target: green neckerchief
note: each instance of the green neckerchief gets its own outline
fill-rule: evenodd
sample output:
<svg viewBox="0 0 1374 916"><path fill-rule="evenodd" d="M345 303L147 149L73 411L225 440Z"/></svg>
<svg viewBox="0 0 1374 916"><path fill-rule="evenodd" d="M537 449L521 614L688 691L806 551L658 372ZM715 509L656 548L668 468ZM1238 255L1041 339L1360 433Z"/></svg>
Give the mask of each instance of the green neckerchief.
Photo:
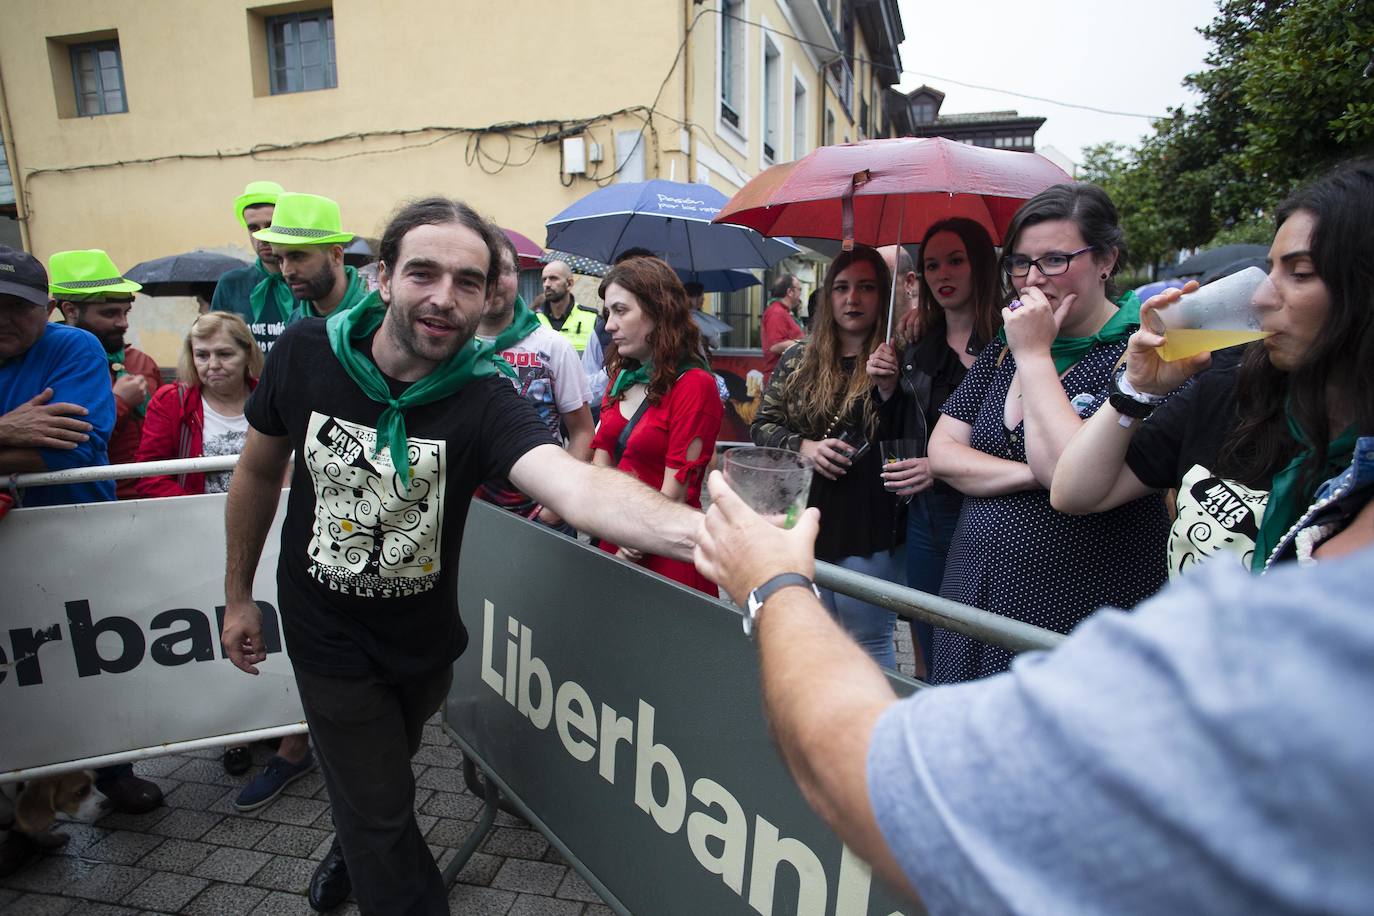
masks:
<svg viewBox="0 0 1374 916"><path fill-rule="evenodd" d="M632 370L621 370L610 390L609 396L613 399L617 398L626 390L636 384L648 384L653 372L653 361L647 361L637 368ZM676 370L678 376L693 368L710 369L700 358L693 356L688 356L678 363Z"/></svg>
<svg viewBox="0 0 1374 916"><path fill-rule="evenodd" d="M269 299L274 303L283 323L289 319L296 305L296 301L285 279L281 274L268 272L258 257L254 266L264 276L250 293L249 299L253 322L258 323Z"/></svg>
<svg viewBox="0 0 1374 916"><path fill-rule="evenodd" d="M521 297L517 295L515 302L511 324L494 338L491 344L494 351L498 354L522 340L538 329L541 325L537 315L531 311Z"/></svg>
<svg viewBox="0 0 1374 916"><path fill-rule="evenodd" d="M346 288L342 299L330 316L321 316L315 306L315 302L301 299L288 319L287 324L306 318L319 317L331 317L338 312L350 309L368 296L366 285L353 266L345 266Z"/></svg>
<svg viewBox="0 0 1374 916"><path fill-rule="evenodd" d="M1302 465L1313 456L1314 448L1307 441L1286 404L1285 411L1289 432L1302 448L1287 466L1274 475L1258 533L1251 562L1251 571L1262 572L1270 554L1301 515L1314 496L1315 490L1299 491ZM1356 429L1352 423L1327 448L1328 467L1337 468L1349 463L1356 443ZM1320 485L1323 475L1319 474L1315 484Z"/></svg>
<svg viewBox="0 0 1374 916"><path fill-rule="evenodd" d="M1128 291L1115 301L1118 309L1096 334L1088 337L1057 337L1051 345L1051 354L1057 372L1062 376L1075 365L1098 343L1112 343L1124 340L1137 330L1140 324L1139 312L1140 302L1134 291ZM995 338L1003 347L1007 345L1005 330L1001 329Z"/></svg>
<svg viewBox="0 0 1374 916"><path fill-rule="evenodd" d="M403 411L412 406L427 404L456 393L472 380L500 372L513 376L515 372L496 352L492 346L474 338L423 378L409 385L399 397L393 397L385 377L375 363L357 349L355 342L374 334L388 310L375 290L355 306L338 308L327 318L326 331L331 348L350 377L369 399L388 405L378 419L375 455L386 447L403 486L409 488L412 472L409 463L406 431Z"/></svg>
<svg viewBox="0 0 1374 916"><path fill-rule="evenodd" d="M106 353L110 368L114 375L113 381L128 374L125 365L125 352L123 348L114 353ZM140 417L145 417L151 393L144 400L133 408Z"/></svg>

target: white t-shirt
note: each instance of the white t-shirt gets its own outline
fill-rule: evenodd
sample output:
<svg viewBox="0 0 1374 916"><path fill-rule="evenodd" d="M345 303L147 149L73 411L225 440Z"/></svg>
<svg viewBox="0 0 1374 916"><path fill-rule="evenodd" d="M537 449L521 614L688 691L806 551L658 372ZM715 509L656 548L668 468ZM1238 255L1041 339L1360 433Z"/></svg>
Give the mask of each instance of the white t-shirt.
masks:
<svg viewBox="0 0 1374 916"><path fill-rule="evenodd" d="M578 355L566 338L550 328L542 325L513 346L502 351L501 356L515 368L517 375L514 384L517 391L534 405L540 416L555 437L559 435L560 415L573 412L591 401L590 389ZM487 343L495 338L481 337Z"/></svg>
<svg viewBox="0 0 1374 916"><path fill-rule="evenodd" d="M248 428L248 422L242 413L232 416L223 415L213 409L206 400L202 397L203 420L202 443L202 457L211 457L240 454L243 448ZM225 471L205 474L205 493L227 492L232 472Z"/></svg>

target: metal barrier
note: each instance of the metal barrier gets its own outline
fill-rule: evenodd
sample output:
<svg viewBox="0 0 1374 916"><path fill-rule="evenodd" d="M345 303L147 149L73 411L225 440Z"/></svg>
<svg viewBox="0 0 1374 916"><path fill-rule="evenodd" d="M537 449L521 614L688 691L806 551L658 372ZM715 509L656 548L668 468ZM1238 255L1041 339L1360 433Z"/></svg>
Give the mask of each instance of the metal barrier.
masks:
<svg viewBox="0 0 1374 916"><path fill-rule="evenodd" d="M58 471L15 474L9 475L5 483L8 489L81 483L99 480L114 480L143 477L232 470L238 462L239 455L175 459L138 463L81 467Z"/></svg>
<svg viewBox="0 0 1374 916"><path fill-rule="evenodd" d="M958 632L981 642L1016 652L1053 649L1065 638L1062 634L913 589L851 571L829 563L817 561L816 580L822 587L890 609L905 619L915 619ZM131 464L78 468L52 472L11 475L8 481L9 489L137 477L231 470L237 463L239 455L217 457L178 459Z"/></svg>
<svg viewBox="0 0 1374 916"><path fill-rule="evenodd" d="M855 572L833 564L817 561L816 566L816 581L821 586L843 594L893 610L901 617L918 620L961 633L981 642L1017 652L1053 649L1067 637L1062 634L934 595Z"/></svg>

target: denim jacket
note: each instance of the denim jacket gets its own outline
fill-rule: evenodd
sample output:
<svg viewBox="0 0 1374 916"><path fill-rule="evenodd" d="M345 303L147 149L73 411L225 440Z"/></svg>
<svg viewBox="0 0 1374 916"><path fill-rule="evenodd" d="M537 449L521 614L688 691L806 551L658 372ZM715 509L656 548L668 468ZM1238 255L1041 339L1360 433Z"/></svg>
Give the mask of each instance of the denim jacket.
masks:
<svg viewBox="0 0 1374 916"><path fill-rule="evenodd" d="M1374 435L1357 438L1350 466L1318 487L1312 504L1280 541L1266 562L1264 573L1279 562L1295 558L1301 563L1310 562L1311 553L1319 544L1345 528L1374 496Z"/></svg>

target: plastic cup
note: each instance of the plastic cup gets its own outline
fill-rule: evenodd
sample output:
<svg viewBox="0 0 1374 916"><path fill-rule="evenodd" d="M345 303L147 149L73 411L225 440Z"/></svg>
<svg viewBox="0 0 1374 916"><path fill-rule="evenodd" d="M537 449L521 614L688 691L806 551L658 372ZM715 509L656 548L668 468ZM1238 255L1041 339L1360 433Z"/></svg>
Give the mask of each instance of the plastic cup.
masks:
<svg viewBox="0 0 1374 916"><path fill-rule="evenodd" d="M880 459L883 466L899 461L921 456L918 455L920 443L913 439L880 440Z"/></svg>
<svg viewBox="0 0 1374 916"><path fill-rule="evenodd" d="M911 458L922 457L921 441L913 439L896 439L894 440L882 440L879 444L880 473L893 463ZM911 496L901 496L901 501L906 502L910 501Z"/></svg>
<svg viewBox="0 0 1374 916"><path fill-rule="evenodd" d="M1259 319L1251 304L1255 292L1266 279L1266 273L1258 267L1248 267L1183 296L1167 307L1145 314L1143 318L1150 330L1165 337L1165 344L1158 349L1163 360L1172 361L1261 339L1268 334L1259 328Z"/></svg>
<svg viewBox="0 0 1374 916"><path fill-rule="evenodd" d="M789 450L765 447L744 447L725 451L723 463L724 475L732 490L754 510L785 528L793 527L806 507L814 466L811 459Z"/></svg>

